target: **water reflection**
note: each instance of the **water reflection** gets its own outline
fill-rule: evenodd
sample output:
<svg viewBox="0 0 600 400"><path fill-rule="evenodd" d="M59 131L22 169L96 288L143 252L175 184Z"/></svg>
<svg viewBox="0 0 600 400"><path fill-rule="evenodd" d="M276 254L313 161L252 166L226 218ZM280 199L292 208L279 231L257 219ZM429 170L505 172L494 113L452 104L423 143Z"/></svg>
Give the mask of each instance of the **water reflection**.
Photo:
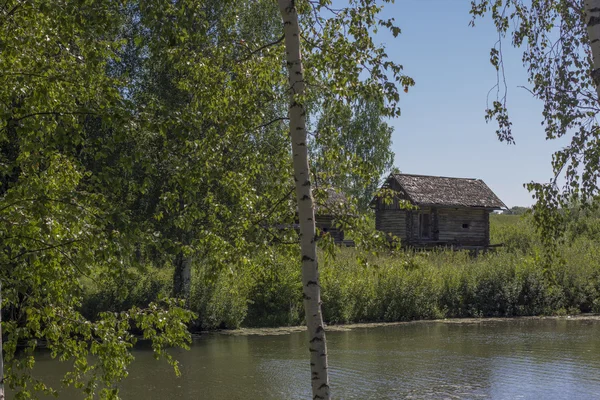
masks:
<svg viewBox="0 0 600 400"><path fill-rule="evenodd" d="M363 328L345 332L328 332L331 374L333 393L339 399L600 399L600 321L562 320L518 320L469 324L439 323L418 323L389 327ZM231 336L209 335L196 340L191 351L175 351L181 363L182 378L175 378L167 364L155 362L150 351L142 348L136 350L136 360L131 368L130 376L122 385L123 399L310 399L306 338L304 332L281 336ZM58 380L61 364L43 355L36 371L37 376ZM64 399L79 399L81 395L66 391Z"/></svg>

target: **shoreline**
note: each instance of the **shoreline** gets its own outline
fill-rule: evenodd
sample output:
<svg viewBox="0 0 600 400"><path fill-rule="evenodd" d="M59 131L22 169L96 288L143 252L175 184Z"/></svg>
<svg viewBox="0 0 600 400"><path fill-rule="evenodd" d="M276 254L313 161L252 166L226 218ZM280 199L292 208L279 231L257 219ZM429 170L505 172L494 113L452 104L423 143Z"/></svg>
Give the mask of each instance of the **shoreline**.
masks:
<svg viewBox="0 0 600 400"><path fill-rule="evenodd" d="M386 327L405 326L419 324L446 324L451 325L497 323L507 323L519 321L565 320L568 321L591 321L600 322L600 314L590 313L560 316L527 316L505 317L460 318L454 318L389 322L380 322L358 323L327 325L325 327L326 332L345 332L357 329L364 329ZM213 336L278 336L291 334L306 331L306 326L290 326L286 327L244 328L235 329L209 330L191 332L192 341L202 339ZM47 348L45 340L38 340L36 346L36 350L43 350ZM136 346L149 341L140 335L134 335L137 340ZM17 344L17 349L28 347L22 344Z"/></svg>
<svg viewBox="0 0 600 400"><path fill-rule="evenodd" d="M587 313L583 314L560 316L528 316L506 317L459 318L455 318L424 320L389 322L356 323L333 325L325 325L326 332L339 332L350 331L356 329L402 326L417 324L430 324L434 323L451 324L476 324L506 322L525 321L557 320L596 321L600 321L600 314ZM289 326L291 327L243 328L228 330L202 331L191 336L195 339L209 335L238 336L277 336L307 331L305 326Z"/></svg>

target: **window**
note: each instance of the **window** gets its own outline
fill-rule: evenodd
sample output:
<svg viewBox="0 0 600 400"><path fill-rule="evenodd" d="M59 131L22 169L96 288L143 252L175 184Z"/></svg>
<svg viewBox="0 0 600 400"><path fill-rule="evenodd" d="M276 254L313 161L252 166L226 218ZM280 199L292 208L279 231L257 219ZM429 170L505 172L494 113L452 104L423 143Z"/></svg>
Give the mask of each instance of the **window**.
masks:
<svg viewBox="0 0 600 400"><path fill-rule="evenodd" d="M463 229L469 229L469 224L467 223L463 223L462 225Z"/></svg>
<svg viewBox="0 0 600 400"><path fill-rule="evenodd" d="M421 214L419 215L420 223L420 237L425 238L429 238L430 236L430 214Z"/></svg>

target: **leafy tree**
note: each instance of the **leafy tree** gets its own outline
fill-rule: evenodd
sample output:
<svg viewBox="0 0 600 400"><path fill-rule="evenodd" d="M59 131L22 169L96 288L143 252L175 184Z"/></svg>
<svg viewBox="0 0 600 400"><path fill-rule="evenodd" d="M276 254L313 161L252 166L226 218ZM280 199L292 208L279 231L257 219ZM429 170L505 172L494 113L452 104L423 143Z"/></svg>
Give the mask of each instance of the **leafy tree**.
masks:
<svg viewBox="0 0 600 400"><path fill-rule="evenodd" d="M359 98L350 104L328 104L327 108L322 110L317 123L315 138L312 143L311 151L314 165L315 185L323 184L331 186L357 199L359 209L366 210L373 196L374 192L378 189L380 177L389 171L393 164L394 154L391 150L391 137L393 130L383 119L384 106L381 99ZM323 130L331 130L322 134Z"/></svg>
<svg viewBox="0 0 600 400"><path fill-rule="evenodd" d="M592 210L588 207L583 207L579 204L571 204L568 210L568 218L565 218L565 227L566 239L572 242L581 237L586 237L593 241L600 237L600 210L597 208Z"/></svg>
<svg viewBox="0 0 600 400"><path fill-rule="evenodd" d="M367 0L351 1L348 8L333 9L329 1L309 2L297 2L293 0L278 0L284 28L285 48L289 79L288 93L289 101L290 133L300 228L303 292L305 316L309 334L309 348L311 356L311 378L313 399L330 399L325 331L322 320L313 195L308 153L307 109L305 105L309 99L318 97L325 104L339 104L334 110L342 109L339 105L348 104L362 98L383 98L381 115L394 116L399 114L397 82L405 87L414 83L411 79L401 74L402 67L388 60L384 50L373 43L370 33L380 26L390 28L396 36L399 32L391 20L383 20L376 18L382 7ZM336 136L335 129L325 129L319 133L326 144L335 141L325 136ZM386 70L390 70L394 82L389 82ZM319 92L318 96L311 96L310 87ZM303 16L301 25L299 15ZM368 73L364 79L362 73Z"/></svg>
<svg viewBox="0 0 600 400"><path fill-rule="evenodd" d="M18 391L17 398L28 398L38 391L51 392L55 390L29 375L35 361L33 354L40 339L45 341L53 356L74 361L73 370L66 375L64 381L82 389L88 399L97 393L106 398L116 397L119 390L113 385L127 375L126 367L132 360L129 350L137 340L129 332L132 327L138 328L146 338L152 339L155 352L177 365L163 349L172 345L185 345L190 338L185 328L192 315L175 302L167 301L162 305L152 304L146 309L135 308L119 314L103 313L94 321L85 319L78 311L82 293L81 278L119 273L131 262L132 238L114 221L127 220L125 213L116 217L111 199L95 189L111 183L103 179L109 174L96 174L85 165L92 161L110 164L101 150L104 145L110 156L115 153L110 146L123 142L129 131L129 111L123 89L126 85L119 77L110 73L111 65L118 57L121 46L123 5L110 2L52 1L10 1L3 3L3 15L0 21L0 41L2 45L0 72L4 83L0 89L0 235L3 245L0 255L0 279L2 290L3 333L7 340L2 343L5 358L4 383ZM89 135L86 126L91 124L101 125L106 136L100 139ZM132 171L122 157L113 168ZM16 357L17 344L26 344L22 356ZM93 364L88 359L88 355L96 355ZM84 158L93 154L94 160Z"/></svg>
<svg viewBox="0 0 600 400"><path fill-rule="evenodd" d="M24 399L38 391L55 391L30 376L38 339L45 339L54 356L75 361L64 381L82 389L87 397L117 398L115 383L125 377L135 339L130 332L134 327L153 340L155 351L176 365L163 348L188 343L186 325L193 316L174 300L116 313L102 313L92 321L81 316L82 279L109 280L157 253L177 266L175 294L187 301L193 256L211 267L252 268L251 255L268 250L273 242L282 242L290 255L299 255L295 231L275 228L276 223L293 222L297 206L301 227L304 296L311 341L315 395L329 397L325 340L320 310L312 189L308 164L306 120L303 103L315 98L315 116L351 108L353 115L347 124L376 124L384 140L387 133L379 118L399 115L397 86L414 84L369 36L380 26L399 33L391 20L377 19L382 8L367 0L351 1L348 8L334 9L329 2L278 2L285 24L278 20L275 2L193 1L105 2L7 1L0 25L0 41L3 45L0 72L6 83L0 89L0 233L2 240L0 279L3 295L6 370L6 381ZM342 136L323 118L317 144L354 145L346 152L346 174L360 176L343 183L355 190L366 181L367 171L351 153L368 154L372 140L358 136L357 129ZM25 358L15 358L17 343L26 343ZM296 52L283 62L284 47ZM296 183L296 201L290 201L289 194ZM286 66L299 74L287 75ZM98 361L89 365L88 354ZM304 48L304 65L299 56ZM289 119L289 131L282 124Z"/></svg>
<svg viewBox="0 0 600 400"><path fill-rule="evenodd" d="M523 215L529 211L531 209L528 207L514 206L507 210L503 210L503 214L512 215Z"/></svg>
<svg viewBox="0 0 600 400"><path fill-rule="evenodd" d="M160 248L165 254L175 254L174 294L188 299L192 255L200 256L204 264L228 268L248 261L248 255L264 247L266 231L262 228L290 210L272 210L272 204L289 192L289 184L280 178L281 172L287 170L288 149L281 145L286 136L282 128L279 106L284 78L280 60L267 54L268 50L256 51L262 44L273 40L273 30L267 21L272 20L274 8L266 4L250 7L244 2L204 1L182 1L165 8L160 0L140 8L141 22L145 28L146 57L142 62L144 69L134 99L142 132L153 138L141 162L148 181L151 206L140 215L153 221L153 228L161 237ZM175 23L164 25L165 18Z"/></svg>
<svg viewBox="0 0 600 400"><path fill-rule="evenodd" d="M549 246L562 233L562 219L567 214L559 212L560 208L568 208L569 201L577 201L588 206L594 204L599 194L598 185L600 174L600 132L596 116L599 110L600 90L600 3L596 0L556 0L527 2L520 0L477 0L472 2L473 21L484 14L490 14L499 33L499 40L490 52L491 62L498 72L497 96L485 114L487 120L496 119L499 125L497 132L499 140L514 143L508 109L508 98L504 81L501 45L508 34L514 47L523 47L523 63L529 73L530 93L543 102L542 122L548 140L566 136L571 138L569 145L554 153L552 164L554 175L547 183L530 182L526 185L537 201L533 208L535 221L544 234L543 238Z"/></svg>

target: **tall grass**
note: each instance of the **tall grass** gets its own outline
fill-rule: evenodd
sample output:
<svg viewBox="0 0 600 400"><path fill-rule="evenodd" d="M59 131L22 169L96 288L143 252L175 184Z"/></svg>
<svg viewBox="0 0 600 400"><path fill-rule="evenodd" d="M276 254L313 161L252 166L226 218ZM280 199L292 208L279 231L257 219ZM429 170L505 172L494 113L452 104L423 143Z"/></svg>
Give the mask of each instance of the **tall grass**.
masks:
<svg viewBox="0 0 600 400"><path fill-rule="evenodd" d="M600 226L599 220L586 220L581 235L571 235L561 248L562 259L555 259L549 266L543 257L539 239L526 216L491 216L491 242L505 244L500 249L475 258L467 253L440 250L420 253L404 252L379 256L360 254L356 249L342 248L334 258L320 256L324 319L329 323L396 321L436 318L547 315L587 312L600 312L600 237L588 234ZM274 249L273 253L255 257L251 266L236 270L212 271L207 265L195 265L192 289L192 307L199 317L198 327L206 329L246 326L281 326L302 324L303 314L299 264L295 258L283 255ZM84 307L90 313L103 309L117 309L130 305L138 305L155 299L159 293L167 294L171 291L170 268L155 268L143 274L137 273L123 277L112 285L90 286Z"/></svg>

